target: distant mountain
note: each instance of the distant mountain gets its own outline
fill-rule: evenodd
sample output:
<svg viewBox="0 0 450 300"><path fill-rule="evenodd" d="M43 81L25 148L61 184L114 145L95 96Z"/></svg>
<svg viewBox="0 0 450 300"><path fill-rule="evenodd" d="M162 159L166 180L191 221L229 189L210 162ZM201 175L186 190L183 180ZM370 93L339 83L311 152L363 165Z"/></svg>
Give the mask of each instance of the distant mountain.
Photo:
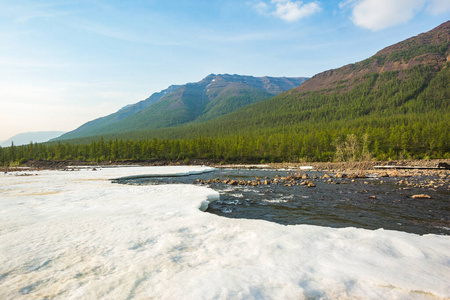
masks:
<svg viewBox="0 0 450 300"><path fill-rule="evenodd" d="M40 132L35 132L21 133L14 136L5 141L3 141L0 145L2 147L7 147L11 146L11 143L14 142L14 145L23 145L31 143L29 142L38 143L45 142L60 136L66 132L60 131L42 131Z"/></svg>
<svg viewBox="0 0 450 300"><path fill-rule="evenodd" d="M257 77L224 74L220 75L211 74L199 82L176 86L172 86L167 89L152 95L147 99L132 105L128 105L115 113L89 122L72 131L61 136L58 140L84 137L98 135L112 134L131 131L154 129L175 126L190 122L202 122L231 112L250 104L268 99L282 92L297 87L308 79L304 77L293 78Z"/></svg>
<svg viewBox="0 0 450 300"><path fill-rule="evenodd" d="M174 139L194 139L200 136L205 136L225 143L221 146L224 150L228 144L245 146L253 157L262 157L266 159L294 160L298 158L312 160L329 160L337 149L333 145L333 141L345 139L348 134L354 134L360 138L364 133L369 135L368 145L373 154L380 159L386 159L398 157L443 157L450 154L450 21L430 31L383 49L368 59L317 74L298 87L282 93L270 99L249 105L232 112L198 124L189 123L183 126L138 132L131 131L123 135L114 135L115 138L145 139L151 137ZM231 156L246 151L233 149L227 156Z"/></svg>
<svg viewBox="0 0 450 300"><path fill-rule="evenodd" d="M75 137L88 136L94 134L103 128L105 128L126 118L129 116L134 114L159 101L162 97L166 96L174 92L182 86L177 85L173 85L168 88L157 93L152 94L150 97L137 103L125 106L115 113L88 122L84 124L75 130L68 133L57 139L65 139Z"/></svg>

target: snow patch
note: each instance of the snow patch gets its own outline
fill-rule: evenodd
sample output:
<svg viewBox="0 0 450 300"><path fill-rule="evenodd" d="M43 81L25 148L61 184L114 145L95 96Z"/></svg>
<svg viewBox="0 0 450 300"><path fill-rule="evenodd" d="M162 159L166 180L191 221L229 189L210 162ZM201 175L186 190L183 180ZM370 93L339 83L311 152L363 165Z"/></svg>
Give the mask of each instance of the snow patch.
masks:
<svg viewBox="0 0 450 300"><path fill-rule="evenodd" d="M140 167L82 170L77 172L43 171L34 176L0 175L0 299L52 298L57 299L115 299L138 298L175 299L243 299L320 299L437 299L450 297L450 285L448 278L450 271L450 236L430 235L423 236L394 231L347 228L330 228L307 225L284 225L258 220L230 219L202 212L208 203L219 199L219 194L209 188L191 185L157 185L139 186L114 184L108 179L134 176L187 174L208 171L201 167Z"/></svg>

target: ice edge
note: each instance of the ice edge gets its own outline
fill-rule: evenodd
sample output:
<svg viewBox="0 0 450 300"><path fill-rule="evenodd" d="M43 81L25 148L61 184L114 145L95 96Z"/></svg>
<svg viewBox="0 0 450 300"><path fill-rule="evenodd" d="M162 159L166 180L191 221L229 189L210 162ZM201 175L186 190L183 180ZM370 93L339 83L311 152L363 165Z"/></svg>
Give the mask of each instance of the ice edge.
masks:
<svg viewBox="0 0 450 300"><path fill-rule="evenodd" d="M109 179L111 181L134 179L150 178L157 177L180 177L184 176L197 175L205 173L215 172L216 168L211 167L198 171L192 171L175 173L161 174L143 174L126 176L117 178ZM208 195L206 199L201 202L198 209L204 212L208 209L209 204L220 199L220 193L211 190L212 194Z"/></svg>

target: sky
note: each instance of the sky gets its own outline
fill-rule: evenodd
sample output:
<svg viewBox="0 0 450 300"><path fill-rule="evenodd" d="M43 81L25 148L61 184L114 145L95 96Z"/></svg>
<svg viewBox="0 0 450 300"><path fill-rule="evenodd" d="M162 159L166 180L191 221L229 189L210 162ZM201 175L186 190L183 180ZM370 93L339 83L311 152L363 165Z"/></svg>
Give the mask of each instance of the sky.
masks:
<svg viewBox="0 0 450 300"><path fill-rule="evenodd" d="M314 1L278 0L82 0L0 0L0 142L18 133L40 131L70 131L91 120L114 112L126 105L137 102L171 85L199 81L211 73L262 76L310 77L323 71L365 59L387 46L429 30L450 19L450 0L318 0Z"/></svg>

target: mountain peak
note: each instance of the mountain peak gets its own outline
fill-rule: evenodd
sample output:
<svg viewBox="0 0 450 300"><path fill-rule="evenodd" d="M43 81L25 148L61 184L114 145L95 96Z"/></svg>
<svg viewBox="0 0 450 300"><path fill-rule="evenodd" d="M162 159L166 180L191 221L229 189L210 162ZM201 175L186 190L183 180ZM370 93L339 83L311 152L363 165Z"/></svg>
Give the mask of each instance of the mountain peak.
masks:
<svg viewBox="0 0 450 300"><path fill-rule="evenodd" d="M224 74L210 74L198 82L188 83L184 85L172 85L167 89L153 94L145 100L127 106L115 113L89 122L66 134L60 139L66 139L120 132L168 127L190 122L198 122L208 120L233 111L247 105L268 99L282 92L296 87L306 81L305 77L290 78L286 77L279 78L275 77L259 77Z"/></svg>
<svg viewBox="0 0 450 300"><path fill-rule="evenodd" d="M403 41L387 47L381 50L376 53L377 56L382 55L389 55L399 51L403 51L407 50L410 52L413 50L418 50L417 48L423 47L422 52L428 51L429 52L433 52L432 46L447 46L448 51L448 43L450 39L450 21L448 21L429 31L407 39ZM445 53L445 49L441 49L444 50Z"/></svg>
<svg viewBox="0 0 450 300"><path fill-rule="evenodd" d="M365 75L371 73L398 72L404 72L420 65L427 65L437 70L441 69L450 59L450 20L429 31L387 47L379 51L373 56L367 59L353 64L349 64L339 68L325 71L314 76L295 90L302 92L313 91L320 91L324 92L337 90L335 88L339 86L341 92L348 91L357 81L356 79L361 78Z"/></svg>

